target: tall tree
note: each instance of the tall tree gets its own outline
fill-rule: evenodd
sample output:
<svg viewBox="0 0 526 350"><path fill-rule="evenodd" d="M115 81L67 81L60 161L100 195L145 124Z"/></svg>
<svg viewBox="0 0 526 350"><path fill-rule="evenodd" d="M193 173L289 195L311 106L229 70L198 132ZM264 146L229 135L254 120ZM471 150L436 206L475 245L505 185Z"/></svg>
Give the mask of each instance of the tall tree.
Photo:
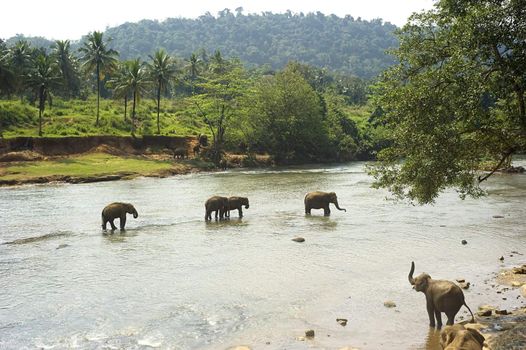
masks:
<svg viewBox="0 0 526 350"><path fill-rule="evenodd" d="M246 73L240 63L223 61L225 69L221 71L211 71L210 75L204 80L199 83L199 89L204 92L192 97L194 103L196 107L196 114L202 117L204 122L207 124L212 135L212 146L209 152L209 156L217 167L220 165L223 155L226 131L232 124L234 120L239 120L243 110L240 101L247 84Z"/></svg>
<svg viewBox="0 0 526 350"><path fill-rule="evenodd" d="M297 160L312 160L328 143L326 131L323 122L323 110L319 96L303 77L291 65L283 71L273 76L269 76L261 80L256 86L254 99L251 110L250 116L255 132L255 139L266 147L268 151L275 156L278 161L285 162Z"/></svg>
<svg viewBox="0 0 526 350"><path fill-rule="evenodd" d="M175 78L176 70L173 60L164 50L160 49L155 52L153 56L149 56L151 60L147 67L152 80L156 86L157 110L157 133L160 134L160 105L162 93L166 93L169 89L171 81Z"/></svg>
<svg viewBox="0 0 526 350"><path fill-rule="evenodd" d="M41 54L36 59L34 62L34 66L30 68L26 80L29 86L34 89L38 97L39 119L39 129L38 134L42 137L42 119L45 108L45 103L51 96L51 91L59 86L60 82L60 75L58 67L54 62L53 59L48 56Z"/></svg>
<svg viewBox="0 0 526 350"><path fill-rule="evenodd" d="M24 86L25 81L24 77L26 76L31 63L31 59L32 51L30 46L27 41L23 40L18 40L14 46L10 48L9 56L9 60L11 65L13 74L15 75L14 86L15 93L19 95L21 99L23 98Z"/></svg>
<svg viewBox="0 0 526 350"><path fill-rule="evenodd" d="M124 121L128 120L127 119L127 113L128 99L131 94L131 85L129 81L131 77L130 71L131 61L123 61L119 63L118 68L111 78L108 82L108 86L112 89L114 98L120 99L124 99Z"/></svg>
<svg viewBox="0 0 526 350"><path fill-rule="evenodd" d="M484 193L478 184L492 173L480 176L478 170L485 161L493 161L496 169L508 160L512 154L526 150L526 113L525 109L526 69L526 7L522 1L488 0L440 0L433 10L413 15L399 33L400 47L394 52L400 62L388 70L376 88L376 103L384 113L379 119L391 133L393 145L380 153L380 162L370 170L376 179L375 186L387 188L397 196L424 203L432 203L440 191L448 187L455 187L461 196L479 196Z"/></svg>
<svg viewBox="0 0 526 350"><path fill-rule="evenodd" d="M87 39L79 50L84 55L81 59L83 68L88 72L95 72L97 92L97 103L96 126L100 125L99 124L100 91L100 86L105 74L110 72L116 68L118 52L112 49L108 49L103 39L103 33L95 31L88 34Z"/></svg>
<svg viewBox="0 0 526 350"><path fill-rule="evenodd" d="M69 40L61 41L63 40L57 40L53 45L52 55L59 67L63 82L62 84L64 89L63 93L65 97L78 96L80 92L80 80L77 65L77 59L71 52L71 45Z"/></svg>
<svg viewBox="0 0 526 350"><path fill-rule="evenodd" d="M147 93L148 88L151 83L147 71L143 62L142 63L138 57L137 59L130 61L129 66L129 76L127 80L128 84L128 88L132 95L132 118L131 122L132 124L131 131L133 136L136 129L136 106L143 95Z"/></svg>
<svg viewBox="0 0 526 350"><path fill-rule="evenodd" d="M14 76L13 69L10 63L9 55L9 51L7 47L4 42L0 39L0 95L10 95L13 91L14 83Z"/></svg>

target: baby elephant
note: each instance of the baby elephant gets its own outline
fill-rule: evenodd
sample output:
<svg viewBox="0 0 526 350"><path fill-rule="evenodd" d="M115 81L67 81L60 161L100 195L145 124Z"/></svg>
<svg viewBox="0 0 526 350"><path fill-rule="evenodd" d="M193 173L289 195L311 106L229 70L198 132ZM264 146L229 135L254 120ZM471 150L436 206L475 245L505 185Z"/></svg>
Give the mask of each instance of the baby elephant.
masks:
<svg viewBox="0 0 526 350"><path fill-rule="evenodd" d="M226 213L226 217L230 217L230 211L233 210L237 209L239 218L242 218L243 216L242 206L244 205L246 210L247 209L249 208L249 202L248 198L244 197L240 197L234 196L228 198L228 207Z"/></svg>
<svg viewBox="0 0 526 350"><path fill-rule="evenodd" d="M138 213L132 204L126 203L115 202L108 205L103 209L102 214L102 229L105 230L108 222L110 223L112 230L116 230L116 226L114 224L114 219L119 218L120 220L120 229L125 230L126 216L127 213L133 214L134 219L138 217Z"/></svg>
<svg viewBox="0 0 526 350"><path fill-rule="evenodd" d="M458 324L454 325L445 327L440 336L440 344L443 350L483 350L483 344L485 340L484 336L474 329L466 329L463 325Z"/></svg>
<svg viewBox="0 0 526 350"><path fill-rule="evenodd" d="M448 316L447 325L453 325L455 316L464 304L471 314L472 318L471 322L474 322L473 314L470 309L466 304L464 299L464 295L460 287L451 281L443 280L433 280L427 273L423 273L413 279L413 274L415 269L415 265L412 261L410 272L408 276L409 281L413 286L416 291L425 293L427 309L430 322L430 327L435 327L435 316L437 328L442 328L441 312L444 312Z"/></svg>
<svg viewBox="0 0 526 350"><path fill-rule="evenodd" d="M215 212L215 219L218 220L218 214L220 219L223 219L227 211L228 203L228 198L219 196L213 196L206 201L205 206L206 211L205 216L205 220L207 221L212 219L211 214L213 212Z"/></svg>

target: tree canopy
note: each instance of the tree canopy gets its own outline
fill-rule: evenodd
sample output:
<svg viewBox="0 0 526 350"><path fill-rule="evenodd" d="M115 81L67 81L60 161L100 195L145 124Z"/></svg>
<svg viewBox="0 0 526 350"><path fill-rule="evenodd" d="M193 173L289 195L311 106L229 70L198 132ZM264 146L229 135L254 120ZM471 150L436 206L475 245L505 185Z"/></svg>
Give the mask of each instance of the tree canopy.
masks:
<svg viewBox="0 0 526 350"><path fill-rule="evenodd" d="M399 32L400 47L393 52L399 63L387 70L375 88L377 109L381 112L378 119L390 132L392 146L385 149L379 155L380 162L370 170L376 179L375 186L387 188L397 196L425 203L433 202L439 193L447 187L455 187L461 196L479 196L484 194L479 185L488 176L479 176L483 164L489 161L495 168L510 159L511 154L526 150L526 122L525 101L526 75L526 8L523 1L505 0L462 1L458 0L440 0L433 10L413 15L408 22Z"/></svg>
<svg viewBox="0 0 526 350"><path fill-rule="evenodd" d="M215 16L207 13L196 19L169 18L164 21L145 20L135 23L127 23L107 29L103 35L112 39L110 47L118 51L123 59L132 59L138 57L145 59L153 52L160 48L165 49L167 53L173 56L188 57L201 49L214 53L217 49L226 57L236 57L251 67L268 64L274 69L282 69L289 61L294 60L367 79L377 76L382 70L394 63L393 59L384 52L388 49L396 47L398 43L394 34L396 26L379 19L368 21L350 16L341 17L320 13L293 13L289 12L278 14L267 12L260 14L244 14L240 11L233 13L226 9Z"/></svg>

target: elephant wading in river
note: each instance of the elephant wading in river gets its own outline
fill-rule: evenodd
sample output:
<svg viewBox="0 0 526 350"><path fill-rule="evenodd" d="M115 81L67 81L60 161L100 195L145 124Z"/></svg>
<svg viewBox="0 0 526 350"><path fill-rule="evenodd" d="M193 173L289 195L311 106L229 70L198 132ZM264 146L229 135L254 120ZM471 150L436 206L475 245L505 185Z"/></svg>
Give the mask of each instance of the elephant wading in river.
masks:
<svg viewBox="0 0 526 350"><path fill-rule="evenodd" d="M102 214L102 229L105 230L108 222L109 222L113 231L117 229L113 222L115 218L120 218L120 229L123 230L125 229L126 217L126 213L133 214L134 219L138 217L138 213L132 204L126 203L115 202L108 205L103 209Z"/></svg>
<svg viewBox="0 0 526 350"><path fill-rule="evenodd" d="M424 293L426 298L426 305L430 323L430 327L435 327L435 316L437 329L442 327L441 313L444 312L448 318L447 325L454 325L455 316L464 304L471 314L472 318L471 322L474 323L474 317L472 312L465 302L464 295L460 287L451 281L443 280L433 280L427 273L423 273L413 279L413 274L415 269L415 265L412 261L410 272L408 276L409 281L415 290Z"/></svg>
<svg viewBox="0 0 526 350"><path fill-rule="evenodd" d="M244 197L240 197L234 196L228 198L228 207L226 212L226 216L230 218L230 213L228 213L232 210L238 210L238 215L240 218L243 217L243 213L242 208L243 204L247 210L249 207L249 202L248 198Z"/></svg>
<svg viewBox="0 0 526 350"><path fill-rule="evenodd" d="M219 214L219 219L223 219L227 211L228 205L228 198L219 196L213 196L206 201L205 206L206 211L205 216L205 220L212 220L211 213L215 211L215 219L217 220Z"/></svg>
<svg viewBox="0 0 526 350"><path fill-rule="evenodd" d="M337 197L334 191L329 193L317 191L313 192L307 193L304 199L305 209L305 214L310 215L311 213L311 209L324 209L324 216L329 216L331 211L328 204L333 203L337 209L343 211L347 210L339 207Z"/></svg>
<svg viewBox="0 0 526 350"><path fill-rule="evenodd" d="M440 344L443 350L482 350L485 339L484 336L474 329L466 328L460 324L456 324L451 326L446 326L442 331L440 335Z"/></svg>

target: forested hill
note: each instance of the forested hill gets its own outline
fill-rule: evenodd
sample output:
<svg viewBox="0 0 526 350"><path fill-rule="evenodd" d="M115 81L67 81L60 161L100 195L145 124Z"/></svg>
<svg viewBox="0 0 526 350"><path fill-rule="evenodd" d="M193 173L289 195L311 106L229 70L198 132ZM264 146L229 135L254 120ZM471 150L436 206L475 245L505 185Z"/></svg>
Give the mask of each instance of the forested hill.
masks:
<svg viewBox="0 0 526 350"><path fill-rule="evenodd" d="M167 51L186 57L202 48L211 54L218 48L226 57L238 57L244 62L254 65L270 64L274 68L281 68L290 60L296 60L320 67L327 67L335 70L348 72L366 78L373 77L393 62L385 52L386 49L397 46L397 41L393 34L396 27L380 20L368 21L356 20L349 16L345 18L324 15L320 13L298 14L278 14L266 13L259 15L245 15L224 10L215 17L209 14L193 19L170 18L162 22L146 20L136 23L128 23L107 30L106 34L113 39L112 44L124 58L146 57L159 47L164 47Z"/></svg>
<svg viewBox="0 0 526 350"><path fill-rule="evenodd" d="M390 48L397 47L398 43L393 33L397 27L379 20L366 21L348 16L343 18L333 15L325 15L321 13L296 14L289 12L278 14L267 12L260 14L243 14L239 7L235 12L225 9L214 16L208 13L195 19L171 18L164 21L143 20L137 23L127 23L106 30L105 37L113 38L110 45L118 51L122 59L140 58L145 59L159 48L164 48L170 53L185 58L203 49L210 55L217 49L226 57L237 57L247 64L253 66L268 64L273 68L282 68L290 59L321 67L326 67L332 70L349 73L365 78L371 78L393 63L392 58L384 52Z"/></svg>

